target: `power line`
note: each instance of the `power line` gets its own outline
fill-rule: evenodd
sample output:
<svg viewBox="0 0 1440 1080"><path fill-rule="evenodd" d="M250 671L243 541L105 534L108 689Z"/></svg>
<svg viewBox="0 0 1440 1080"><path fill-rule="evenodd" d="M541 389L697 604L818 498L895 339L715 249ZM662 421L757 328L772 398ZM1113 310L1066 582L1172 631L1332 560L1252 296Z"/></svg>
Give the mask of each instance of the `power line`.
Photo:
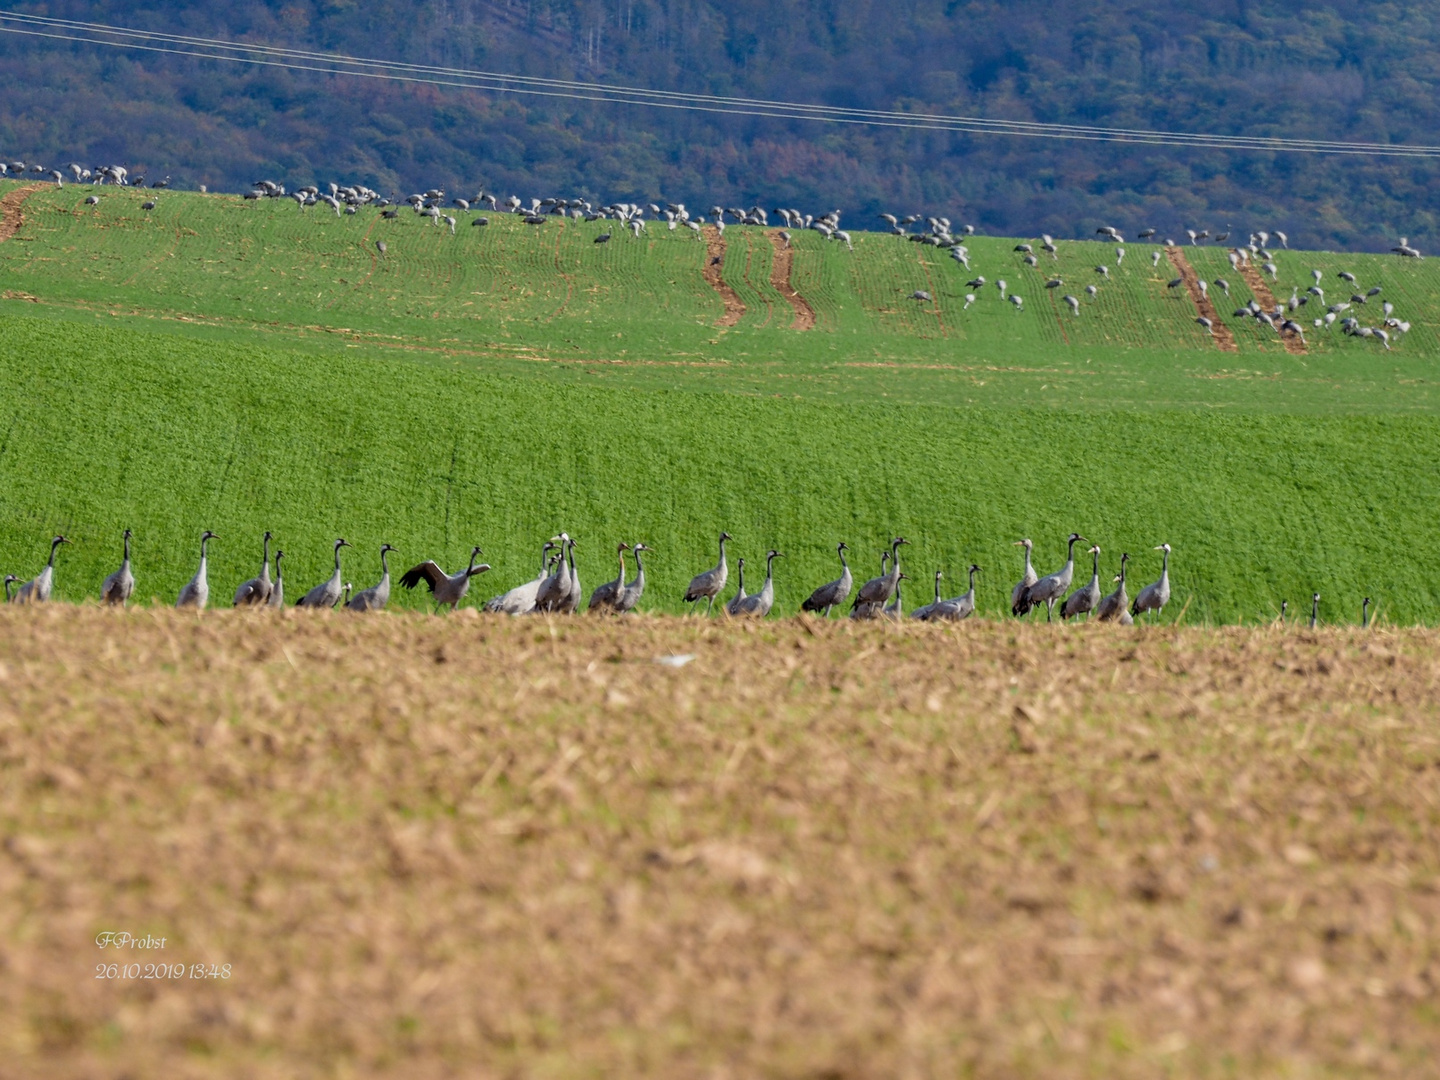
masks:
<svg viewBox="0 0 1440 1080"><path fill-rule="evenodd" d="M147 52L337 76L345 76L484 91L730 115L960 133L1173 146L1234 151L1357 155L1440 158L1440 146L1409 145L1183 132L989 119L982 117L847 108L732 96L708 95L399 62L211 38L172 34L22 13L0 12L0 31L12 34Z"/></svg>

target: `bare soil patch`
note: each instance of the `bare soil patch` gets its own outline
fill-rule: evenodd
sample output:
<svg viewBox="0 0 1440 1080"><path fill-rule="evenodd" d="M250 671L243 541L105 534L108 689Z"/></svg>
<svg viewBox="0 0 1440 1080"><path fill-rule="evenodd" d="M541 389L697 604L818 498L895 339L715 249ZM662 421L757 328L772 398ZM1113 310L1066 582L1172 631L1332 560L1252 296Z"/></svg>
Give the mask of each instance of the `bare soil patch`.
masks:
<svg viewBox="0 0 1440 1080"><path fill-rule="evenodd" d="M1232 330L1222 320L1212 300L1199 287L1199 277L1180 248L1169 246L1166 250L1169 261L1181 277L1199 315L1210 318L1212 334L1216 344L1222 351L1239 352Z"/></svg>
<svg viewBox="0 0 1440 1080"><path fill-rule="evenodd" d="M7 240L16 234L23 225L23 215L22 210L24 201L32 193L41 189L46 185L32 184L13 189L0 198L0 242Z"/></svg>
<svg viewBox="0 0 1440 1080"><path fill-rule="evenodd" d="M1440 635L1428 630L1158 629L980 623L943 628L776 621L754 626L672 618L558 621L324 613L108 611L0 608L0 961L0 1043L17 1074L57 1076L891 1076L1066 1077L1440 1075L1440 864ZM106 963L186 965L180 979L95 978ZM95 935L108 930L166 938L163 950L98 949ZM230 964L229 979L189 976L198 964Z"/></svg>
<svg viewBox="0 0 1440 1080"><path fill-rule="evenodd" d="M1277 306L1277 302L1262 275L1248 259L1238 265L1238 270L1258 302L1268 311L1273 311ZM1281 341L1287 352L1296 355L1306 354L1307 350L1305 343L1298 336L1281 334Z"/></svg>
<svg viewBox="0 0 1440 1080"><path fill-rule="evenodd" d="M794 313L790 330L812 330L816 324L816 315L810 304L796 291L791 282L794 251L779 234L781 230L774 230L767 233L774 250L771 274L771 285L786 298Z"/></svg>
<svg viewBox="0 0 1440 1080"><path fill-rule="evenodd" d="M724 237L714 225L701 226L707 249L706 263L703 269L704 278L721 296L725 311L715 325L722 327L735 326L745 314L746 308L740 297L730 285L724 281L722 268L726 249Z"/></svg>

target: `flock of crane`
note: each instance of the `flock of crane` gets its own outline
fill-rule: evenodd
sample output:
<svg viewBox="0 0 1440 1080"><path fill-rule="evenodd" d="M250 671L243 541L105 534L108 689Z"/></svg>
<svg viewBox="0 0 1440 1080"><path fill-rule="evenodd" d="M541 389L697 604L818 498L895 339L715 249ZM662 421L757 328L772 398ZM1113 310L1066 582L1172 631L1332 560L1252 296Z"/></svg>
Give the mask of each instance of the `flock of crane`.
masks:
<svg viewBox="0 0 1440 1080"><path fill-rule="evenodd" d="M1031 539L1014 542L1024 549L1024 573L1011 592L1011 613L1021 617L1044 606L1047 621L1052 621L1057 603L1062 621L1083 615L1129 625L1141 613L1162 611L1171 596L1168 564L1171 547L1163 543L1155 549L1163 552L1160 578L1129 599L1125 571L1130 554L1122 554L1113 592L1101 595L1099 545L1090 546L1087 553L1093 556L1091 580L1073 591L1076 543L1090 543L1076 532L1067 538L1067 560L1060 569L1041 578L1033 568ZM849 600L851 619L904 619L900 548L910 542L897 536L881 554L880 573L856 588L843 541L837 545L841 576L815 589L801 605L801 611L827 617ZM516 616L534 613L576 614L584 596L575 559L576 539L563 532L543 542L539 575L483 603L485 611ZM294 601L295 607L338 608L362 612L384 610L392 596L388 556L397 549L385 542L379 549L381 576L376 584L351 595L352 585L343 579L341 551L350 544L341 537L333 542L333 574ZM646 586L642 553L652 549L642 542L617 544L618 576L591 591L586 611L623 615L637 608ZM448 575L434 560L423 561L401 574L400 586L412 590L424 582L437 605L455 610L468 594L472 578L491 570L477 560L483 552L477 545L463 570ZM234 593L233 606L282 608L286 603L281 549L271 558L272 533L262 536L262 559L258 575L240 584ZM767 551L765 580L758 592L746 593L744 558L737 559L737 590L722 606L723 613L735 618L765 618L775 603L774 562L785 555L774 549ZM949 599L941 597L943 572L934 571L934 601L910 612L909 619L940 622L964 620L975 613L977 564L968 567L969 591ZM34 578L23 582L13 573L4 577L6 603L47 603L54 597L56 554L70 540L59 534L52 539L48 562ZM720 532L718 564L694 576L683 597L686 603L705 601L708 616L729 584L728 532ZM122 564L100 584L100 601L107 605L126 607L137 588L131 555L132 531L122 532ZM197 572L178 592L175 607L202 610L210 605L208 546L218 536L208 529L201 534ZM627 581L626 552L635 558L635 577Z"/></svg>

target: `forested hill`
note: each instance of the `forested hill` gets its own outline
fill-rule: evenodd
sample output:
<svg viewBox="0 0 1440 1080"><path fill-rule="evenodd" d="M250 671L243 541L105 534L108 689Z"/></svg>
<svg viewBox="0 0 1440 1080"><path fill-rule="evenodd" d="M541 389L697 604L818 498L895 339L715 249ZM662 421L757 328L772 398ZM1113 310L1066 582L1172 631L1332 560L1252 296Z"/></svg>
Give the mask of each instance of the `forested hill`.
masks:
<svg viewBox="0 0 1440 1080"><path fill-rule="evenodd" d="M115 161L191 185L238 190L262 175L292 183L357 180L386 193L434 185L528 195L559 194L843 210L857 227L877 210L943 212L992 232L1075 236L1103 221L1177 232L1183 226L1285 229L1295 246L1384 248L1399 234L1435 248L1438 161L1243 153L852 127L475 92L302 73L0 34L0 157L92 164ZM1081 5L1060 0L481 0L204 0L188 4L57 0L4 8L210 37L236 38L415 62L759 98L1124 127L1440 145L1440 9L1431 3L1217 1L1201 5L1164 0Z"/></svg>

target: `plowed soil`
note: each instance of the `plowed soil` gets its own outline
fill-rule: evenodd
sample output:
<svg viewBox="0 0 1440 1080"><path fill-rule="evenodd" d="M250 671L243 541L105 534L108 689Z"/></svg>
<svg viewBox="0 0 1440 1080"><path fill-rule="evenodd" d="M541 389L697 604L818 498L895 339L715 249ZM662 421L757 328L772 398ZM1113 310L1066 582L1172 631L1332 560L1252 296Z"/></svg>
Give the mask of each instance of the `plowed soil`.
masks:
<svg viewBox="0 0 1440 1080"><path fill-rule="evenodd" d="M29 195L45 186L36 184L13 189L0 198L0 242L7 240L18 232L24 221L22 210L24 201Z"/></svg>
<svg viewBox="0 0 1440 1080"><path fill-rule="evenodd" d="M1262 275L1248 259L1237 266L1239 272L1256 299L1266 311L1273 311L1277 306L1277 302ZM1287 352L1296 355L1303 355L1308 351L1302 339L1293 334L1287 335L1281 334L1282 343Z"/></svg>
<svg viewBox="0 0 1440 1080"><path fill-rule="evenodd" d="M726 249L724 237L713 225L703 225L702 230L707 246L706 263L703 272L705 279L721 296L724 306L724 313L715 325L722 327L735 326L745 314L746 308L740 297L730 285L724 281L722 267Z"/></svg>
<svg viewBox="0 0 1440 1080"><path fill-rule="evenodd" d="M1440 1076L1440 1027L1440 636L1428 630L1162 629L979 623L943 628L780 621L754 626L671 618L557 621L323 613L120 611L0 608L0 1063L3 1076L931 1077ZM98 948L103 930L165 939L163 949ZM181 965L179 978L105 977L120 973Z"/></svg>
<svg viewBox="0 0 1440 1080"><path fill-rule="evenodd" d="M1221 319L1218 311L1206 292L1202 292L1199 286L1200 279L1181 249L1177 247L1167 247L1166 252L1170 262L1182 279L1199 315L1209 318L1212 324L1211 331L1217 346L1223 351L1238 352L1238 347L1232 331Z"/></svg>
<svg viewBox="0 0 1440 1080"><path fill-rule="evenodd" d="M816 316L812 307L795 289L791 281L794 249L788 246L779 234L779 229L767 233L774 249L771 276L771 285L785 297L792 308L793 316L790 330L812 330L816 324Z"/></svg>

